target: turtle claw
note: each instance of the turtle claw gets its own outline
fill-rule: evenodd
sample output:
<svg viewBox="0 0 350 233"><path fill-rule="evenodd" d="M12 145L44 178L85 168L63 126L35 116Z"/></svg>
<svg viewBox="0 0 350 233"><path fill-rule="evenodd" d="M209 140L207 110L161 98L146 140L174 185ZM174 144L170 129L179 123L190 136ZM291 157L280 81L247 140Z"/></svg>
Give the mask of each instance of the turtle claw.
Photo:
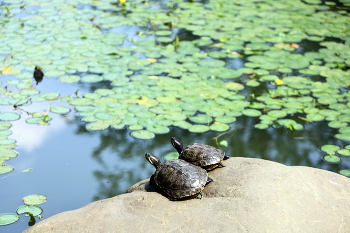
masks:
<svg viewBox="0 0 350 233"><path fill-rule="evenodd" d="M218 165L221 167L227 167L224 165L220 162Z"/></svg>

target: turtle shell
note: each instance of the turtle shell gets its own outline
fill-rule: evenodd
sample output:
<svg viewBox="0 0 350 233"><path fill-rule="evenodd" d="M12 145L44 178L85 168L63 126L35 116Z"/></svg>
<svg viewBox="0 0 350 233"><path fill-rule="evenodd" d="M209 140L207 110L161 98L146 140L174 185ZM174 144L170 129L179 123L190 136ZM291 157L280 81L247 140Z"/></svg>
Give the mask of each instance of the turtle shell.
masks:
<svg viewBox="0 0 350 233"><path fill-rule="evenodd" d="M194 197L198 195L204 188L208 181L208 176L207 171L197 166L195 166L181 159L172 159L174 160L169 160L164 163L159 165L154 175L154 180L157 185L169 196L175 199L187 197Z"/></svg>
<svg viewBox="0 0 350 233"><path fill-rule="evenodd" d="M194 144L187 146L181 153L179 158L183 159L192 164L198 166L205 168L207 170L211 170L220 165L220 163L228 156L225 156L225 152L221 150L211 146L202 144L194 143Z"/></svg>

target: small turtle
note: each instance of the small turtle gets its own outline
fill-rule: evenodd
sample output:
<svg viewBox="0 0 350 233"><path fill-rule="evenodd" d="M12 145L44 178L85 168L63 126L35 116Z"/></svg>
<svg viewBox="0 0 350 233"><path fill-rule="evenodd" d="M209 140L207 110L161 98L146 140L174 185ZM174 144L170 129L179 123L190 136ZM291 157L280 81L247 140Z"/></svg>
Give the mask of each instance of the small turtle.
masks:
<svg viewBox="0 0 350 233"><path fill-rule="evenodd" d="M195 143L184 148L182 143L174 137L172 137L171 142L174 148L178 151L179 155L179 159L182 159L194 165L199 166L209 171L219 166L221 167L225 167L221 162L231 157L225 155L225 152L221 150L211 146L202 144Z"/></svg>
<svg viewBox="0 0 350 233"><path fill-rule="evenodd" d="M188 198L197 197L199 194L202 199L202 190L204 189L205 185L212 181L205 170L197 166L195 166L181 159L175 159L169 160L164 163L161 163L159 158L149 153L146 153L145 157L156 169L155 173L150 177L150 183L154 183L164 191L170 198L170 200L175 200L183 198Z"/></svg>

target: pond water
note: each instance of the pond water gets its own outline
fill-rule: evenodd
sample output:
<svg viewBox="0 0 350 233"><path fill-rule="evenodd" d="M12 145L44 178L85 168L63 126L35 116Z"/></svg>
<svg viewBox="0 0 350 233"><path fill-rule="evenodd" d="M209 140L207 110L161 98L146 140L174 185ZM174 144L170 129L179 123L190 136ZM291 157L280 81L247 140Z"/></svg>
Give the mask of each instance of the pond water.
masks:
<svg viewBox="0 0 350 233"><path fill-rule="evenodd" d="M350 52L346 28L350 23L347 5L338 2L339 10L332 4L319 1L294 2L286 9L276 1L248 1L244 4L221 1L204 1L192 3L184 1L127 1L126 5L115 1L54 1L1 1L4 33L9 32L3 39L1 69L1 94L0 113L17 113L20 120L0 121L11 123L10 134L0 138L1 150L11 150L9 139L13 139L17 157L2 162L15 170L0 175L0 213L15 213L25 196L36 194L46 195L47 201L41 205L43 220L64 211L80 208L89 203L121 194L133 184L150 176L155 170L143 157L148 152L162 158L175 150L169 141L174 135L186 145L196 142L211 145L223 150L232 157L260 158L292 166L307 166L337 172L350 170L349 141L349 137L348 116L350 107L348 93L350 78L348 56ZM310 25L309 34L285 20L299 7L305 10L305 22L311 21L309 12L317 12L319 18L325 17L328 23L334 23L338 30L320 27L315 33ZM270 9L278 9L288 15L277 15L285 24L274 26L278 36L269 35L272 26L262 20ZM12 224L0 227L1 232L19 232L28 228L29 217L21 215L20 220ZM25 121L34 114L42 114L37 118L44 119L43 113L48 114L51 120L43 125L30 124ZM228 13L223 4L242 18L229 24L219 18ZM35 65L41 66L45 75L43 80L36 84L32 76ZM56 106L68 108L67 114L54 113L51 108ZM323 157L329 154L340 161L327 162ZM216 28L210 23L215 14L219 15ZM329 151L320 149L325 145L339 146ZM59 97L44 97L48 93L59 93ZM179 20L186 17L193 23L189 25ZM196 18L200 12L208 15L204 18ZM134 131L148 131L135 136ZM252 16L250 9L253 5L256 10ZM227 141L227 146L221 145L221 141Z"/></svg>

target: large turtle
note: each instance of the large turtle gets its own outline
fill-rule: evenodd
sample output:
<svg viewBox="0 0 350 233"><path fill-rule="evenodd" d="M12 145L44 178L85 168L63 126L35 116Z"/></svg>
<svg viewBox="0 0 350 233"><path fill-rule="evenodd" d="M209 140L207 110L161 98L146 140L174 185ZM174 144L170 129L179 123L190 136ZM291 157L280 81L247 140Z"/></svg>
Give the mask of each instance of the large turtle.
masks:
<svg viewBox="0 0 350 233"><path fill-rule="evenodd" d="M207 183L211 182L212 180L204 169L193 165L181 159L175 159L169 160L164 163L161 163L159 158L149 153L146 153L145 157L156 169L155 173L150 177L150 183L154 183L164 191L170 198L170 200L175 200L183 198L188 198L197 197L199 194L202 199L202 191Z"/></svg>
<svg viewBox="0 0 350 233"><path fill-rule="evenodd" d="M179 155L179 159L182 159L194 165L199 166L207 170L212 170L217 167L225 167L221 162L229 158L229 156L226 156L224 151L208 145L201 144L195 143L184 148L182 143L174 137L172 137L171 142L174 148L178 151Z"/></svg>

